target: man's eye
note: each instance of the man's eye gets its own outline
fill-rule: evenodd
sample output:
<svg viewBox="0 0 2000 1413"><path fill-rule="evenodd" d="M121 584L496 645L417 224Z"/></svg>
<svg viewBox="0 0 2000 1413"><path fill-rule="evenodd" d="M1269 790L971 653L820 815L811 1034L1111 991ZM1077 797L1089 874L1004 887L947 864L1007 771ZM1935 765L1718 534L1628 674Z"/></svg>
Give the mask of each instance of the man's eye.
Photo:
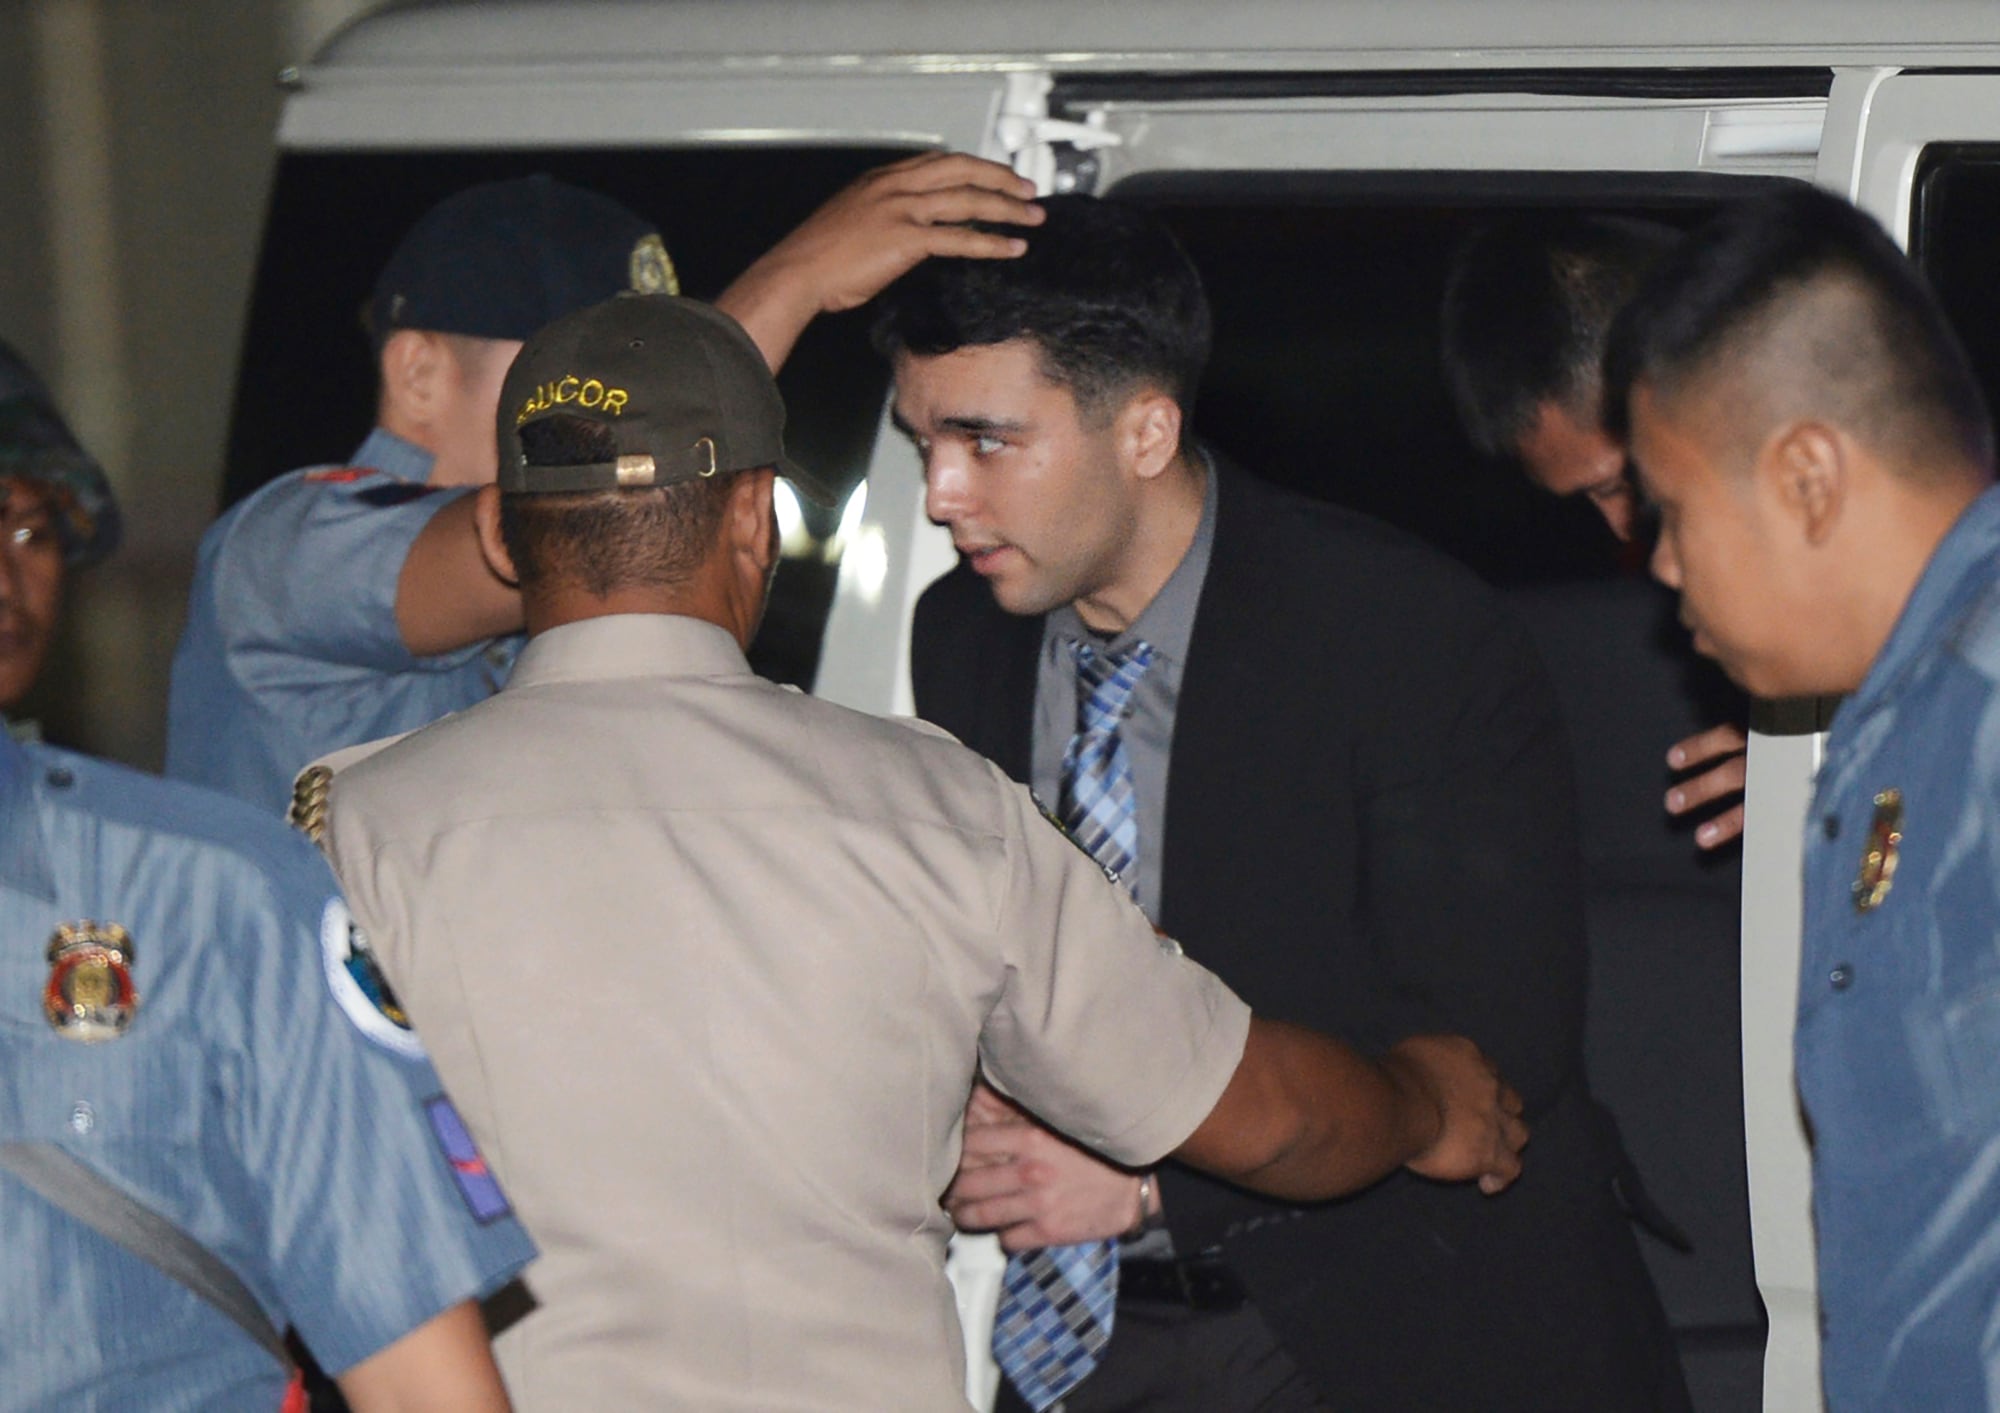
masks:
<svg viewBox="0 0 2000 1413"><path fill-rule="evenodd" d="M973 447L975 455L983 457L995 455L1005 449L1005 442L998 437L986 436L980 436L973 439Z"/></svg>
<svg viewBox="0 0 2000 1413"><path fill-rule="evenodd" d="M57 538L53 524L45 519L7 526L4 531L6 543L17 548L43 548L56 546Z"/></svg>

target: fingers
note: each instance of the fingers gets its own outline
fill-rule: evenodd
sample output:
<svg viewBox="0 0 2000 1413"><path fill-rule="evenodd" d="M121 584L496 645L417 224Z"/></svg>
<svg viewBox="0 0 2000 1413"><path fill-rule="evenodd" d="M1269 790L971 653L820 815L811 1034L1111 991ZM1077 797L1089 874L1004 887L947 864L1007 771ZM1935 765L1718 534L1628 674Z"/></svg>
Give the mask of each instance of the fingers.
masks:
<svg viewBox="0 0 2000 1413"><path fill-rule="evenodd" d="M1021 1124L1003 1123L999 1124L967 1125L962 1140L962 1162L976 1162L981 1164L999 1161L1012 1161L1025 1145L1022 1140L1032 1135L1032 1130Z"/></svg>
<svg viewBox="0 0 2000 1413"><path fill-rule="evenodd" d="M1698 827L1695 836L1698 847L1705 849L1715 849L1741 836L1745 823L1745 807L1741 802Z"/></svg>
<svg viewBox="0 0 2000 1413"><path fill-rule="evenodd" d="M1024 1193L999 1193L991 1196L976 1198L962 1197L950 1199L944 1204L956 1227L965 1232L993 1233L999 1236L1003 1249L1012 1251L1050 1244L1039 1226L1032 1196Z"/></svg>
<svg viewBox="0 0 2000 1413"><path fill-rule="evenodd" d="M1477 1186L1484 1195L1493 1196L1505 1190L1520 1176L1523 1167L1520 1155L1530 1136L1528 1126L1519 1118L1520 1100L1509 1088L1501 1096L1501 1112L1498 1116L1497 1134L1498 1144L1485 1169L1477 1178Z"/></svg>
<svg viewBox="0 0 2000 1413"><path fill-rule="evenodd" d="M1039 225L1046 218L1042 207L1034 203L982 187L955 187L901 198L901 215L906 219L922 224L958 223L975 220L1027 226Z"/></svg>
<svg viewBox="0 0 2000 1413"><path fill-rule="evenodd" d="M1016 237L1008 237L964 227L941 225L920 225L913 228L909 237L912 244L900 253L907 258L897 268L899 273L915 266L923 260L932 257L985 259L1006 259L1018 256L1027 250L1027 241Z"/></svg>
<svg viewBox="0 0 2000 1413"><path fill-rule="evenodd" d="M1035 195L1034 183L1003 164L963 153L930 152L897 161L862 179L863 183L876 183L889 190L915 192L962 186L977 186L1027 199Z"/></svg>
<svg viewBox="0 0 2000 1413"><path fill-rule="evenodd" d="M1677 770L1709 766L1691 778L1678 782L1665 793L1665 809L1672 815L1679 816L1742 793L1747 777L1746 741L1741 728L1726 723L1676 743L1668 752L1668 763ZM1699 825L1695 836L1698 847L1709 851L1740 837L1744 826L1744 806L1739 802Z"/></svg>
<svg viewBox="0 0 2000 1413"><path fill-rule="evenodd" d="M966 1121L968 1125L1019 1124L1028 1122L1024 1110L981 1081L975 1084L966 1108Z"/></svg>
<svg viewBox="0 0 2000 1413"><path fill-rule="evenodd" d="M1684 739L1671 746L1667 754L1667 763L1675 770L1689 769L1722 756L1742 752L1748 744L1743 730L1732 723L1724 723Z"/></svg>
<svg viewBox="0 0 2000 1413"><path fill-rule="evenodd" d="M1747 761L1745 755L1737 754L1726 759L1712 768L1677 784L1666 793L1666 805L1671 813L1680 814L1743 790L1747 776Z"/></svg>
<svg viewBox="0 0 2000 1413"><path fill-rule="evenodd" d="M1479 1191L1488 1196L1497 1195L1511 1185L1520 1175L1523 1167L1518 1156L1510 1152L1503 1155L1490 1170L1478 1179Z"/></svg>

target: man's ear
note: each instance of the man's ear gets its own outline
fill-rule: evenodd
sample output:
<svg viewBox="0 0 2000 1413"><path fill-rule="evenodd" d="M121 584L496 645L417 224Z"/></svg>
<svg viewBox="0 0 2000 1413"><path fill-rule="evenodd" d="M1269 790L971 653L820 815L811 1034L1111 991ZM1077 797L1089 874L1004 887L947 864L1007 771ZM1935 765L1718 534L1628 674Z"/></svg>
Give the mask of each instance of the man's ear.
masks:
<svg viewBox="0 0 2000 1413"><path fill-rule="evenodd" d="M426 330L398 329L385 341L378 359L381 383L378 419L390 431L428 426L434 418L441 392L440 383L449 354L439 336Z"/></svg>
<svg viewBox="0 0 2000 1413"><path fill-rule="evenodd" d="M502 534L500 522L501 493L497 485L489 483L478 488L474 493L474 520L480 551L489 569L506 584L519 588L519 576Z"/></svg>
<svg viewBox="0 0 2000 1413"><path fill-rule="evenodd" d="M778 537L773 499L776 470L767 467L740 473L731 487L725 515L724 531L733 554L745 557L747 562L760 576L769 572L778 555Z"/></svg>
<svg viewBox="0 0 2000 1413"><path fill-rule="evenodd" d="M1802 420L1780 425L1765 442L1754 472L1761 483L1777 497L1777 503L1799 527L1809 545L1822 546L1833 536L1850 491L1849 446L1837 430L1820 421Z"/></svg>
<svg viewBox="0 0 2000 1413"><path fill-rule="evenodd" d="M1140 480L1156 478L1172 464L1180 449L1183 411L1175 400L1162 391L1149 388L1133 396L1119 411L1115 420L1114 432L1121 459Z"/></svg>

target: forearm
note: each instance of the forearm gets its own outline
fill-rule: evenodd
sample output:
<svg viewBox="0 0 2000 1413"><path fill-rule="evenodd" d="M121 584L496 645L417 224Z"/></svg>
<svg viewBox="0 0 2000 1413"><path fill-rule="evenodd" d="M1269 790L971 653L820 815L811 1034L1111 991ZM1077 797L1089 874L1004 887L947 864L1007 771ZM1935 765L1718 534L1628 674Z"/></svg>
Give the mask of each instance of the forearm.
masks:
<svg viewBox="0 0 2000 1413"><path fill-rule="evenodd" d="M763 355L774 373L782 368L803 331L820 312L819 297L789 260L783 248L768 253L752 265L715 300L716 307L731 315L744 328Z"/></svg>
<svg viewBox="0 0 2000 1413"><path fill-rule="evenodd" d="M334 1379L354 1413L507 1413L511 1405L491 1356L486 1328L475 1303L467 1301L452 1307Z"/></svg>
<svg viewBox="0 0 2000 1413"><path fill-rule="evenodd" d="M481 552L475 520L475 496L466 494L441 507L418 534L399 574L395 610L399 632L411 654L421 657L447 653L522 629L524 609L516 586L499 579Z"/></svg>
<svg viewBox="0 0 2000 1413"><path fill-rule="evenodd" d="M1373 1061L1340 1042L1299 1027L1260 1018L1252 1023L1242 1062L1212 1113L1175 1155L1191 1165L1263 1193L1290 1200L1324 1200L1368 1186L1424 1153L1440 1135L1441 1115L1435 1099L1400 1058Z"/></svg>

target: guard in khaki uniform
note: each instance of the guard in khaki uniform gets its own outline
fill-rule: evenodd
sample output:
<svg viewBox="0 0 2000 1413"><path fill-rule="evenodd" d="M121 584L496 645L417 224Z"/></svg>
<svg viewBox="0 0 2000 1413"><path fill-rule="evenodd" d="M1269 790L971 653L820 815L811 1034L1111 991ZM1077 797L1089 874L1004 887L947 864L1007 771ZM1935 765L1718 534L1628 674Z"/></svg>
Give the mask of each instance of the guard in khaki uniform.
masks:
<svg viewBox="0 0 2000 1413"><path fill-rule="evenodd" d="M502 392L500 482L480 495L479 533L498 573L520 581L531 639L502 693L342 770L326 793L323 839L378 954L544 1255L529 1282L538 1307L498 1338L499 1360L520 1406L774 1410L962 1408L963 1353L942 1261L951 1226L938 1201L959 1161L962 1114L976 1076L1118 1162L1149 1164L1168 1152L1233 1178L1300 1199L1348 1190L1407 1162L1434 1176L1502 1188L1518 1170L1518 1103L1469 1041L1422 1037L1376 1062L1313 1034L1261 1020L1174 945L996 769L930 727L863 716L756 678L742 654L761 614L774 554L773 471L823 494L782 452L782 404L757 349L727 316L688 299L634 295L559 321L527 343Z"/></svg>

